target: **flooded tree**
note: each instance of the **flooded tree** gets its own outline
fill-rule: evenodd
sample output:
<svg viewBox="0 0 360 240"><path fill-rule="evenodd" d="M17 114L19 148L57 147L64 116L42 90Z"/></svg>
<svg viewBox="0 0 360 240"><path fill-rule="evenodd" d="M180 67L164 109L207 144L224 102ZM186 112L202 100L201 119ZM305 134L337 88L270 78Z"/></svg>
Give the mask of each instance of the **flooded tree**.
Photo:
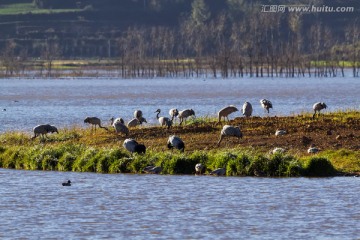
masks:
<svg viewBox="0 0 360 240"><path fill-rule="evenodd" d="M46 74L47 77L52 77L53 64L54 60L59 59L59 58L61 55L61 50L58 43L53 40L47 38L43 47L42 56L43 61L44 59L45 70L47 71Z"/></svg>
<svg viewBox="0 0 360 240"><path fill-rule="evenodd" d="M18 72L18 65L19 59L16 54L15 50L16 46L16 44L14 41L10 40L9 40L6 45L6 47L1 57L1 61L3 68L4 66L5 71L4 75L7 76L11 76Z"/></svg>

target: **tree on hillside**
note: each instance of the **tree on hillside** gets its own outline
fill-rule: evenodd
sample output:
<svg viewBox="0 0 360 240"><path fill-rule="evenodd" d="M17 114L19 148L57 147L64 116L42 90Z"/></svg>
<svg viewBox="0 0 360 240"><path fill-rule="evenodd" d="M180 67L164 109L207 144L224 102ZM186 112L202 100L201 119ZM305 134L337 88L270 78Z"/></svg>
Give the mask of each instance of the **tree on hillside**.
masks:
<svg viewBox="0 0 360 240"><path fill-rule="evenodd" d="M353 76L358 78L359 74L358 68L359 69L360 68L359 64L360 56L360 29L358 24L360 20L356 18L356 21L352 24L346 28L346 41L349 47L348 46L347 57L348 59L351 63L353 70Z"/></svg>
<svg viewBox="0 0 360 240"><path fill-rule="evenodd" d="M46 39L45 45L43 46L42 57L45 62L45 68L47 71L47 76L50 77L52 76L53 62L54 60L59 58L61 55L61 50L58 43L55 42L51 40Z"/></svg>
<svg viewBox="0 0 360 240"><path fill-rule="evenodd" d="M202 25L210 18L210 14L211 15L208 7L204 1L205 0L194 0L193 4L192 2L192 7L191 18L195 25Z"/></svg>
<svg viewBox="0 0 360 240"><path fill-rule="evenodd" d="M6 45L6 47L1 57L3 67L5 68L5 75L13 75L16 71L17 73L17 65L18 67L17 61L18 59L15 53L16 44L13 40L9 40Z"/></svg>

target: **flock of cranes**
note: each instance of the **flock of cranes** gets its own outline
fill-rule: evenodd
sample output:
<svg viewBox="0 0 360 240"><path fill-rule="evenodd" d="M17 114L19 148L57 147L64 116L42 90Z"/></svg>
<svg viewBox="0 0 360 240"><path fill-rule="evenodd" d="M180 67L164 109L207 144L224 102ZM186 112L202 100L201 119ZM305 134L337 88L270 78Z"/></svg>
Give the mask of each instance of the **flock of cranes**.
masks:
<svg viewBox="0 0 360 240"><path fill-rule="evenodd" d="M111 118L111 125L117 134L121 133L128 137L129 133L129 129L143 124L147 122L141 110L136 110L134 113L134 118L132 119L126 124L122 118ZM195 111L192 109L187 109L180 111L175 108L169 110L170 118L159 116L161 112L161 109L157 109L154 113L156 113L156 118L161 126L167 127L167 129L171 128L177 117L179 120L179 126L190 116L195 116ZM241 139L243 135L239 126L224 125L220 133L220 137L217 145L218 147L225 137L235 137ZM138 143L135 139L128 138L123 141L123 147L132 154L135 153L141 154L146 153L146 146ZM32 139L36 138L39 135L43 137L48 133L58 133L57 128L52 125L47 124L43 125L39 125L33 128L34 135ZM180 137L173 135L168 137L167 146L170 149L176 149L183 153L185 149L185 143ZM219 124L222 118L229 120L228 116L233 113L239 111L234 105L230 105L223 108L218 112L218 120L215 125ZM96 117L86 117L83 122L91 125L92 131L96 131L96 127L102 128L109 132L109 129L101 125L101 120ZM251 117L253 110L251 103L245 102L240 110L245 117ZM327 108L327 105L323 102L318 102L313 105L314 112L313 117L314 119L317 113L319 115L321 110ZM260 103L263 109L269 113L269 109L273 108L272 102L266 99L261 99ZM161 167L150 166L143 170L148 173L157 173L161 172ZM225 168L220 168L211 172L210 175L225 175ZM195 166L195 172L200 175L205 167L200 163ZM280 129L275 132L276 137L287 134L285 130ZM272 152L273 154L286 152L284 148L275 148ZM308 149L308 153L316 153L320 150L313 146Z"/></svg>

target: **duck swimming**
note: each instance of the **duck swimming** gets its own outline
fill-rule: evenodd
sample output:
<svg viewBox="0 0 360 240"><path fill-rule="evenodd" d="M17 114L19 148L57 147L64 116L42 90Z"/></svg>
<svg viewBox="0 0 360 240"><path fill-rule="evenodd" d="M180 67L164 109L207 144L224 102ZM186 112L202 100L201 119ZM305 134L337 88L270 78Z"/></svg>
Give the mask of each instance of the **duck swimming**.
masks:
<svg viewBox="0 0 360 240"><path fill-rule="evenodd" d="M67 182L63 182L62 185L63 186L71 186L71 182L69 179Z"/></svg>

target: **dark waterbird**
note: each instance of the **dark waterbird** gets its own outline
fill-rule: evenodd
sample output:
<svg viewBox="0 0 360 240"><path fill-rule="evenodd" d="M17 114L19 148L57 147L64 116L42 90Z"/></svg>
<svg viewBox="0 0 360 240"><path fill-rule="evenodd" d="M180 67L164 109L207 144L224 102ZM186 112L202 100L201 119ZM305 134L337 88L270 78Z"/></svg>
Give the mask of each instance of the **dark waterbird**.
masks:
<svg viewBox="0 0 360 240"><path fill-rule="evenodd" d="M71 186L71 182L69 179L67 182L63 182L62 185L63 186Z"/></svg>

